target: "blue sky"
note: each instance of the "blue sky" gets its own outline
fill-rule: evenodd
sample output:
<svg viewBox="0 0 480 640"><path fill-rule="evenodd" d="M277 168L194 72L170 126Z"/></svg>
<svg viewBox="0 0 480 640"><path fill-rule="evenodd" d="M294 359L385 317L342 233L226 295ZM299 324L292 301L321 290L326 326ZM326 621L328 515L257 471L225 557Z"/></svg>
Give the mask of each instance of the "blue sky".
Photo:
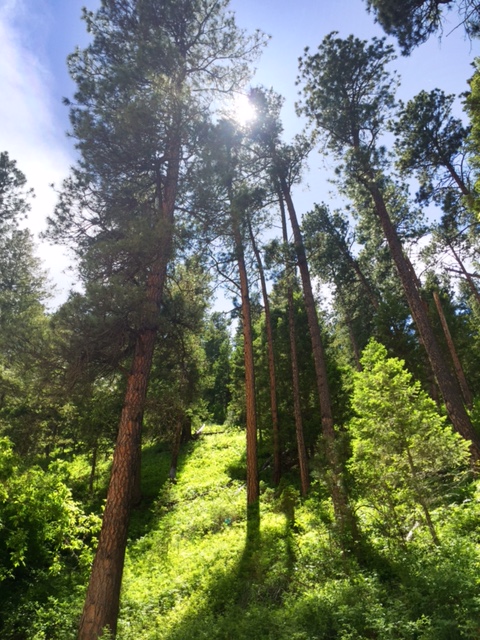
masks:
<svg viewBox="0 0 480 640"><path fill-rule="evenodd" d="M45 217L51 213L55 203L55 194L49 184L60 185L74 159L73 143L65 135L68 125L68 112L61 102L63 96L71 96L74 89L66 69L66 56L77 46L84 46L88 41L83 22L80 18L82 5L93 10L98 4L97 0L0 0L0 41L3 47L0 62L0 111L1 135L0 150L8 150L37 193L28 224L36 235L44 226ZM300 131L303 124L293 115L296 90L297 61L305 46L315 49L326 34L336 29L342 37L352 33L364 39L384 34L366 11L364 0L232 0L231 7L237 15L237 22L248 31L259 28L271 36L270 44L257 64L256 83L272 87L286 98L284 113L285 134L289 137ZM434 36L409 58L399 58L395 66L403 80L398 96L406 100L422 89L443 88L446 92L460 94L468 89L467 80L472 73L471 62L480 52L479 41L472 43L464 39L462 28L455 29L457 20L453 14L440 42ZM312 155L307 183L297 191L297 207L301 213L326 196L329 187L325 184L323 161L318 155ZM69 262L59 248L41 245L39 253L59 288L57 300L64 299L72 278L62 272Z"/></svg>

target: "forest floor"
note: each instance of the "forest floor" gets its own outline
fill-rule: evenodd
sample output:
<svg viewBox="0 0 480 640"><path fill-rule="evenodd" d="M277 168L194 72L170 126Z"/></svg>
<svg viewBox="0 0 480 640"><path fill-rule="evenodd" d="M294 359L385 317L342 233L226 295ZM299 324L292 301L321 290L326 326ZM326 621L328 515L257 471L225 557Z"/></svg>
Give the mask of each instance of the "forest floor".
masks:
<svg viewBox="0 0 480 640"><path fill-rule="evenodd" d="M479 525L468 518L456 529L443 530L440 549L432 545L427 533L420 526L407 545L379 538L365 549L364 558L344 554L336 538L330 502L321 480L314 483L309 499L301 500L293 478L286 478L276 490L269 483L270 468L263 471L259 512L247 515L245 480L245 434L238 429L207 427L199 439L188 444L182 453L175 485L168 480L169 455L154 446L145 451L143 462L143 503L133 516L124 577L118 635L119 640L221 640L406 639L453 640L459 638L480 638L480 602L478 545L473 548L468 529Z"/></svg>
<svg viewBox="0 0 480 640"><path fill-rule="evenodd" d="M235 428L207 426L198 438L183 446L174 483L169 480L170 452L165 442L145 445L142 460L142 501L132 514L123 581L117 640L480 640L480 483L470 477L455 493L447 492L430 510L440 543L434 544L427 528L418 518L389 526L387 507L380 516L368 503L367 497L354 496L362 538L354 553L342 550L326 485L318 462L313 463L311 489L308 498L300 498L296 468L291 468L278 487L272 487L269 458L260 456L260 500L258 510L246 509L245 431ZM89 493L89 458L72 454L66 459L55 461L48 475L31 468L6 485L16 503L11 522L27 535L45 531L33 553L13 575L0 580L0 636L2 640L74 640L85 593L99 519L108 480L111 455L101 456L93 495ZM56 531L57 513L64 513L76 523L72 536L80 535L80 541L61 532L62 549L49 566L37 555ZM26 521L21 521L21 512L30 504ZM62 491L59 473L68 484ZM70 489L76 502L69 501Z"/></svg>

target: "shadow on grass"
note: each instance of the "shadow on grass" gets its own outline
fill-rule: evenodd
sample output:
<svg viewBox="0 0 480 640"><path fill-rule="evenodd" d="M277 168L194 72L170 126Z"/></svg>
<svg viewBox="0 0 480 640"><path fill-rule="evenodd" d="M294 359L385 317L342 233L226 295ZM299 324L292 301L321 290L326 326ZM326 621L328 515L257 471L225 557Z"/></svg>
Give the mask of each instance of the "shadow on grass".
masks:
<svg viewBox="0 0 480 640"><path fill-rule="evenodd" d="M292 541L292 532L293 520L285 515L285 526L261 526L259 501L248 507L244 543L237 560L229 570L223 570L212 573L198 599L201 603L191 601L183 617L170 632L161 636L167 640L188 640L194 639L223 640L262 640L267 639L278 640L283 637L281 627L283 627L282 610L283 595L290 585L294 566L294 553Z"/></svg>
<svg viewBox="0 0 480 640"><path fill-rule="evenodd" d="M146 447L142 451L141 474L141 488L142 496L139 505L133 508L130 519L129 532L130 541L134 541L148 533L158 522L162 516L160 511L155 508L160 502L161 507L168 508L171 504L171 490L172 486L169 475L171 460L171 448L169 444L163 443L156 443ZM188 442L182 449L177 464L177 472L181 472L193 444Z"/></svg>

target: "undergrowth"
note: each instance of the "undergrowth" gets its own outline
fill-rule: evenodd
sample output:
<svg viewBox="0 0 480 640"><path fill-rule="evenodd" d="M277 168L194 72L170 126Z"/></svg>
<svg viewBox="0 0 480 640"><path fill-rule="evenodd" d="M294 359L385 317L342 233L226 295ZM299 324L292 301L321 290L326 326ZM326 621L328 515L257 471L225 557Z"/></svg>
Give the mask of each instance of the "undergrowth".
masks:
<svg viewBox="0 0 480 640"><path fill-rule="evenodd" d="M480 508L477 494L470 492L470 498L432 512L442 542L438 548L432 544L427 531L419 525L409 543L394 545L379 534L369 534L366 558L354 558L342 552L334 530L332 509L321 480L316 481L307 500L301 500L294 480L285 480L274 490L266 476L262 479L259 511L247 514L245 480L245 434L242 430L208 427L199 438L185 446L178 463L176 484L168 480L169 450L158 444L146 446L142 461L143 500L132 516L123 583L117 640L396 640L435 640L478 639L480 635L480 615L478 531ZM36 583L11 615L10 635L0 635L7 640L73 640L89 571L55 576L55 589L48 592L48 576L38 575ZM77 493L81 492L81 462L76 460L70 474ZM99 481L97 497L90 500L91 508L100 503L105 486L106 466ZM361 528L369 531L364 515Z"/></svg>

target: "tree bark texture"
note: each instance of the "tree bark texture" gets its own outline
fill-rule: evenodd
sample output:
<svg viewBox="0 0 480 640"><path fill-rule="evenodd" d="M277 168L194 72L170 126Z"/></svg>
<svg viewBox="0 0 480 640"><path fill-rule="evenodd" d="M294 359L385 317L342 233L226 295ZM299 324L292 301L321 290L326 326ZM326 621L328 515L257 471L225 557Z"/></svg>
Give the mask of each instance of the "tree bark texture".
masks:
<svg viewBox="0 0 480 640"><path fill-rule="evenodd" d="M285 264L287 283L287 299L290 352L292 380L293 404L298 456L299 464L302 496L306 496L309 488L309 482L308 461L305 443L300 398L300 391L299 372L297 352L294 310L293 291L291 283L292 278L289 270L288 259L288 254L286 251ZM283 241L286 248L288 245L288 237L284 201L280 193L279 200L282 222Z"/></svg>
<svg viewBox="0 0 480 640"><path fill-rule="evenodd" d="M115 637L119 610L120 594L129 522L134 493L139 481L142 421L157 332L158 312L162 299L168 264L172 253L174 208L178 181L180 157L180 140L178 136L171 141L168 149L169 161L163 189L159 179L157 189L160 202L157 233L159 238L157 256L150 269L146 287L143 328L138 331L122 409L101 531L79 627L78 640L97 640L105 629L109 629Z"/></svg>
<svg viewBox="0 0 480 640"><path fill-rule="evenodd" d="M97 640L104 629L108 629L115 635L119 608L120 592L131 507L136 474L139 461L141 438L141 421L155 339L155 330L145 330L138 336L131 369L128 379L126 392L120 422L99 542L93 565L78 635L79 640Z"/></svg>
<svg viewBox="0 0 480 640"><path fill-rule="evenodd" d="M393 259L400 277L407 301L434 374L445 403L448 415L455 429L466 439L471 441L471 450L473 461L480 460L480 438L475 432L462 400L461 392L456 379L449 368L435 336L429 320L426 306L422 298L417 284L418 280L416 274L410 261L403 251L402 245L387 210L382 194L373 177L369 177L366 184L374 202L377 215L379 219Z"/></svg>
<svg viewBox="0 0 480 640"><path fill-rule="evenodd" d="M232 210L232 224L240 283L242 320L244 343L245 383L246 405L246 447L247 469L247 505L252 505L258 501L259 495L258 463L257 456L257 423L256 412L253 338L251 316L251 308L247 272L245 263L244 250L239 224L237 218L238 212Z"/></svg>
<svg viewBox="0 0 480 640"><path fill-rule="evenodd" d="M473 398L471 393L459 358L451 335L438 292L434 289L433 294L434 300L446 340L454 366L458 381L460 385L466 406L471 410L473 406Z"/></svg>

